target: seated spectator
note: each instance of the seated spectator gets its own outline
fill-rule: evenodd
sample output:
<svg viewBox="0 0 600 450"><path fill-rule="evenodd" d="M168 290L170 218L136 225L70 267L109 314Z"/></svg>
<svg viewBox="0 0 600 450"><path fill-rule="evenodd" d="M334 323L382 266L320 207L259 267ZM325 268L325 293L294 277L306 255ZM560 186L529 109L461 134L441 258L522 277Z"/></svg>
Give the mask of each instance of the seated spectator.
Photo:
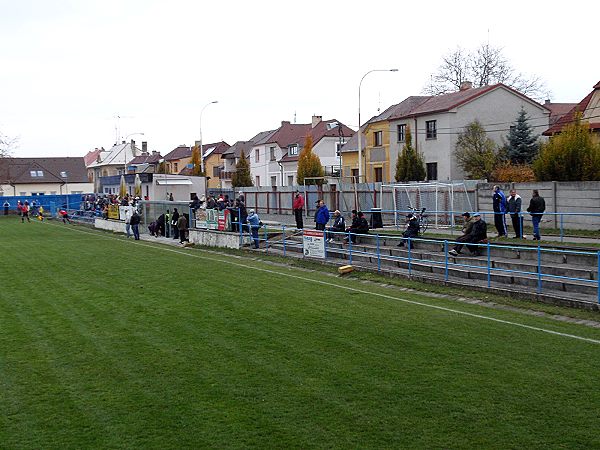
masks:
<svg viewBox="0 0 600 450"><path fill-rule="evenodd" d="M404 247L406 240L408 243L408 248L411 249L413 248L414 244L409 238L418 238L420 229L418 217L412 213L407 216L406 225L405 231L403 233L403 237L402 241L398 245L398 247Z"/></svg>
<svg viewBox="0 0 600 450"><path fill-rule="evenodd" d="M348 241L348 240L352 243L356 243L356 234L368 234L369 229L369 225L362 211L358 211L355 215L353 219L352 226L345 231L350 232L349 236L344 240ZM353 209L353 214L355 211Z"/></svg>
<svg viewBox="0 0 600 450"><path fill-rule="evenodd" d="M464 244L462 243L467 243L476 244L487 239L487 224L481 217L479 213L474 213L471 224L466 224L463 228L464 232L468 231L468 234L465 234L457 239L457 244L448 253L453 256L457 256L459 255ZM480 252L477 246L473 245L467 245L467 247L473 256L479 256ZM462 215L465 217L466 213Z"/></svg>
<svg viewBox="0 0 600 450"><path fill-rule="evenodd" d="M161 214L158 218L156 222L157 226L157 235L160 234L161 236L165 236L165 214Z"/></svg>
<svg viewBox="0 0 600 450"><path fill-rule="evenodd" d="M339 210L335 210L333 214L334 221L333 226L328 228L328 232L341 233L343 233L346 229L345 219L342 215ZM335 234L329 233L329 239L326 241L330 243L334 242L335 238Z"/></svg>

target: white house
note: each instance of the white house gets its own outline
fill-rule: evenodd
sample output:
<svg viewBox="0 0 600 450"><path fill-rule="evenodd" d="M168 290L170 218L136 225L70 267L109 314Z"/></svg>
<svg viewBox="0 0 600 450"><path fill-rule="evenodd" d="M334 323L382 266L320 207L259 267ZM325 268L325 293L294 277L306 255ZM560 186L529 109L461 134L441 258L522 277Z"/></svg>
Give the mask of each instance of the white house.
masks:
<svg viewBox="0 0 600 450"><path fill-rule="evenodd" d="M400 151L404 143L407 127L411 128L413 147L423 154L426 165L428 180L456 180L463 179L465 175L457 163L454 153L458 136L470 122L478 120L483 126L488 136L498 145L502 145L522 107L528 115L534 132L539 135L548 128L550 111L549 109L511 88L502 84L472 88L470 83L465 83L458 92L435 96L410 97L394 107L386 119L389 123L389 143L390 167L394 168ZM374 118L370 123L375 124L379 118Z"/></svg>
<svg viewBox="0 0 600 450"><path fill-rule="evenodd" d="M97 153L96 160L87 166L88 174L90 179L94 184L94 192L100 192L100 186L99 177L119 175L128 173L127 164L142 153L140 149L136 147L134 139L129 144L124 141L120 144L116 144L108 151L104 150Z"/></svg>

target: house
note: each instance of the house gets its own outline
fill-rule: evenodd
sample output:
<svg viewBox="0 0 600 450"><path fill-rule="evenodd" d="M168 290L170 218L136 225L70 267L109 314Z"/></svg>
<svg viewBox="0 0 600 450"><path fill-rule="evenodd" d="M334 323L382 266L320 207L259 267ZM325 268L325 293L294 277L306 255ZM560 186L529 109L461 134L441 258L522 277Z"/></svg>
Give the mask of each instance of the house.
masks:
<svg viewBox="0 0 600 450"><path fill-rule="evenodd" d="M426 166L428 180L459 180L464 178L464 173L457 163L454 153L458 136L470 122L478 120L486 130L488 137L501 146L522 107L529 116L534 133L540 134L548 127L550 110L519 92L501 83L472 89L471 83L464 83L459 91L436 96L411 96L400 103L390 107L367 123L365 127L366 144L363 154L363 182L393 182L398 155L405 143L408 129L412 132L412 146L423 155ZM349 157L353 152L346 148L343 154L344 176L350 176L358 164L356 157Z"/></svg>
<svg viewBox="0 0 600 450"><path fill-rule="evenodd" d="M127 164L128 173L158 173L158 167L162 159L162 157L158 151L153 151L150 153L146 151L135 157Z"/></svg>
<svg viewBox="0 0 600 450"><path fill-rule="evenodd" d="M18 196L70 194L89 193L93 192L94 184L90 182L83 157L59 157L55 158L0 158L0 196Z"/></svg>
<svg viewBox="0 0 600 450"><path fill-rule="evenodd" d="M221 159L221 155L230 147L228 143L221 141L216 143L202 144L203 149L205 169L207 176L207 187L218 187L219 181L219 173L223 168ZM193 146L180 145L170 152L165 157L165 162L167 166L167 171L172 174L190 175L190 170L188 166L191 163ZM194 144L199 146L199 141Z"/></svg>
<svg viewBox="0 0 600 450"><path fill-rule="evenodd" d="M100 177L111 176L125 174L128 172L127 167L128 163L143 152L135 145L134 139L129 144L124 141L120 144L116 144L108 151L102 150L96 154L96 160L87 166L87 170L90 181L94 183L94 192L100 192ZM142 148L145 150L147 146L146 142L142 142Z"/></svg>
<svg viewBox="0 0 600 450"><path fill-rule="evenodd" d="M574 119L576 114L580 111L583 120L588 122L592 133L596 142L600 142L600 81L593 88L593 89L582 101L575 105L565 114L553 123L543 134L546 136L552 136L561 132L567 124L571 123Z"/></svg>
<svg viewBox="0 0 600 450"><path fill-rule="evenodd" d="M219 174L221 188L229 189L233 187L231 182L233 174L236 172L236 167L242 155L248 160L250 156L250 153L255 142L262 139L261 133L260 133L248 141L238 141L225 151L221 156L223 168ZM265 133L270 133L273 131L269 131Z"/></svg>
<svg viewBox="0 0 600 450"><path fill-rule="evenodd" d="M287 121L282 121L280 127L275 130L260 133L254 142L250 154L249 163L255 186L290 186L296 183L297 166L299 154L303 148L307 136L311 136L313 141L313 151L321 160L322 165L329 168L329 173L339 170L341 161L340 150L344 142L351 137L354 132L348 127L336 120L323 121L321 116L313 116L311 124L292 124Z"/></svg>

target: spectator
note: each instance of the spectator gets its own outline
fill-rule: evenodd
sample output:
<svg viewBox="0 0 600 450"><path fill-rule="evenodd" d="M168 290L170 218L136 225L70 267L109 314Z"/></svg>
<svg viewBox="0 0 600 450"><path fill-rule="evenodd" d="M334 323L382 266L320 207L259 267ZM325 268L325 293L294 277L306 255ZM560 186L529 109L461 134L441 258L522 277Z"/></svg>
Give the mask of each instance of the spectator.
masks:
<svg viewBox="0 0 600 450"><path fill-rule="evenodd" d="M498 233L498 237L507 237L507 230L506 226L505 215L507 211L506 206L506 199L505 195L499 186L495 185L493 188L493 201L494 221L496 229Z"/></svg>
<svg viewBox="0 0 600 450"><path fill-rule="evenodd" d="M407 216L405 232L404 230L403 234L403 238L398 245L400 247L404 247L405 243L405 240L407 240L409 249L412 249L414 244L411 240L413 238L418 238L420 229L418 217L412 213Z"/></svg>
<svg viewBox="0 0 600 450"><path fill-rule="evenodd" d="M317 203L318 208L315 214L316 230L325 230L326 225L330 218L329 211L323 200L318 200Z"/></svg>
<svg viewBox="0 0 600 450"><path fill-rule="evenodd" d="M530 214L532 219L533 229L533 240L540 240L540 236L539 225L541 221L543 214L545 211L545 202L544 198L540 196L538 190L533 190L532 197L529 206L527 210Z"/></svg>
<svg viewBox="0 0 600 450"><path fill-rule="evenodd" d="M362 211L358 211L355 215L351 227L347 230L349 233L349 238L346 238L347 242L348 240L352 243L356 243L356 234L368 234L369 229L369 225ZM355 210L352 211L355 213Z"/></svg>
<svg viewBox="0 0 600 450"><path fill-rule="evenodd" d="M343 233L346 228L345 220L343 216L338 209L333 213L334 221L333 226L327 229L330 232L334 232L329 234L329 238L327 242L331 243L335 241L335 233Z"/></svg>
<svg viewBox="0 0 600 450"><path fill-rule="evenodd" d="M522 205L522 201L521 197L517 194L515 189L510 190L510 195L507 202L508 204L508 209L515 234L514 238L523 238L522 229L522 217L520 214Z"/></svg>
<svg viewBox="0 0 600 450"><path fill-rule="evenodd" d="M170 201L174 201L174 198L172 193L170 193L169 196L168 200Z"/></svg>
<svg viewBox="0 0 600 450"><path fill-rule="evenodd" d="M8 215L9 214L10 202L9 204L8 200L5 200L4 204L3 202L4 211L4 215Z"/></svg>
<svg viewBox="0 0 600 450"><path fill-rule="evenodd" d="M251 209L247 218L248 223L251 233L254 244L254 248L257 249L259 248L259 230L261 223L259 216L255 213L254 209Z"/></svg>
<svg viewBox="0 0 600 450"><path fill-rule="evenodd" d="M458 243L448 253L453 256L458 256L460 253L464 244L462 243L467 243L476 244L487 239L487 224L481 217L479 213L473 214L472 224L469 233L457 239ZM479 256L480 252L477 246L471 245L467 245L467 247L470 251L472 255ZM464 228L468 230L468 226Z"/></svg>
<svg viewBox="0 0 600 450"><path fill-rule="evenodd" d="M304 199L302 195L300 194L299 190L296 190L293 200L292 206L295 219L296 223L296 229L303 229L303 217Z"/></svg>
<svg viewBox="0 0 600 450"><path fill-rule="evenodd" d="M162 214L157 218L156 224L156 228L157 238L158 236L159 235L164 236L165 234L165 216L166 215Z"/></svg>
<svg viewBox="0 0 600 450"><path fill-rule="evenodd" d="M178 239L179 237L179 232L177 224L180 215L177 208L174 208L171 220L171 222L173 233L173 239Z"/></svg>
<svg viewBox="0 0 600 450"><path fill-rule="evenodd" d="M197 195L198 194L194 194L190 203L189 202L189 206L192 210L195 215L196 210L200 208L201 204L200 200Z"/></svg>
<svg viewBox="0 0 600 450"><path fill-rule="evenodd" d="M131 229L131 218L133 214L133 207L129 206L128 205L125 209L125 220L126 236L128 239L131 235L130 231Z"/></svg>
<svg viewBox="0 0 600 450"><path fill-rule="evenodd" d="M141 218L137 211L137 210L134 209L130 220L130 225L131 225L135 241L136 240L140 240L139 229L139 225L141 221Z"/></svg>
<svg viewBox="0 0 600 450"><path fill-rule="evenodd" d="M209 195L206 208L209 209L213 209L217 208L217 204L214 197L215 196Z"/></svg>
<svg viewBox="0 0 600 450"><path fill-rule="evenodd" d="M182 244L187 241L188 242L190 241L187 237L188 223L187 218L185 214L180 214L177 222L177 226L179 235L180 243Z"/></svg>

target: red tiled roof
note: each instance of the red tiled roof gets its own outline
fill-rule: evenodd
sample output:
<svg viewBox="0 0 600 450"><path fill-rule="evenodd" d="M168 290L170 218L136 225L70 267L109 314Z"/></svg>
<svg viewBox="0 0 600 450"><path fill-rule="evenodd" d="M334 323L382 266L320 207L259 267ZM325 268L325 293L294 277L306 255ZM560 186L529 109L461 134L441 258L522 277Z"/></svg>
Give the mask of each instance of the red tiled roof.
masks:
<svg viewBox="0 0 600 450"><path fill-rule="evenodd" d="M342 123L334 119L325 121L320 121L315 127L311 127L306 135L300 137L296 140L287 144L298 144L299 150L304 147L305 140L307 135L311 136L314 146L325 137L339 137L341 128L341 136L350 138L354 135L354 131ZM299 155L288 155L287 153L279 160L282 162L298 161ZM327 125L337 123L337 126L331 128Z"/></svg>
<svg viewBox="0 0 600 450"><path fill-rule="evenodd" d="M292 124L286 121L283 121L280 127L273 133L268 135L260 141L255 143L255 145L262 145L272 143L276 143L281 148L285 148L289 145L297 142L300 138L305 137L311 128L311 124Z"/></svg>
<svg viewBox="0 0 600 450"><path fill-rule="evenodd" d="M573 108L578 104L574 103L554 103L548 102L543 105L551 111L550 118L550 125L553 125L559 119L566 114Z"/></svg>
<svg viewBox="0 0 600 450"><path fill-rule="evenodd" d="M88 151L88 152L84 157L84 162L86 166L86 167L91 164L95 162L98 156L103 150L104 149L97 149L97 148L92 151Z"/></svg>
<svg viewBox="0 0 600 450"><path fill-rule="evenodd" d="M132 159L129 163L130 165L143 164L155 164L159 162L159 160L163 157L158 153L154 153L156 154L142 155L136 156L136 157Z"/></svg>
<svg viewBox="0 0 600 450"><path fill-rule="evenodd" d="M182 145L177 147L166 155L165 158L166 161L178 160L181 159L191 157L193 145L192 147ZM215 147L214 151L210 153L220 154L226 151L230 146L224 141L214 143L206 144L202 145L204 153L209 149Z"/></svg>
<svg viewBox="0 0 600 450"><path fill-rule="evenodd" d="M587 107L595 91L592 91L578 104L574 107L566 114L561 117L548 129L541 134L547 136L551 136L562 131L565 126L573 121L577 112L583 113Z"/></svg>

